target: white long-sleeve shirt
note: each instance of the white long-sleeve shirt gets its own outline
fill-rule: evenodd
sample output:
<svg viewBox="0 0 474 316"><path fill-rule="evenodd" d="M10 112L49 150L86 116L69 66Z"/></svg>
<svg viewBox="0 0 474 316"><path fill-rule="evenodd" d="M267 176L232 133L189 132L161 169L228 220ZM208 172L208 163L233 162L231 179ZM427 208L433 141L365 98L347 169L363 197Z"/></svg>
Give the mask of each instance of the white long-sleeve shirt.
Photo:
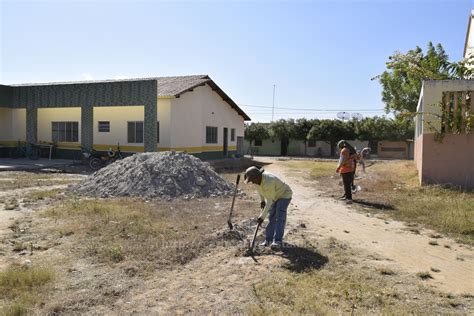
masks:
<svg viewBox="0 0 474 316"><path fill-rule="evenodd" d="M292 197L292 191L290 187L284 182L274 175L265 171L262 174L262 180L260 184L257 189L260 196L262 202L265 201L266 205L263 211L261 212L260 217L264 218L267 216L270 209L275 201L282 198L291 199Z"/></svg>

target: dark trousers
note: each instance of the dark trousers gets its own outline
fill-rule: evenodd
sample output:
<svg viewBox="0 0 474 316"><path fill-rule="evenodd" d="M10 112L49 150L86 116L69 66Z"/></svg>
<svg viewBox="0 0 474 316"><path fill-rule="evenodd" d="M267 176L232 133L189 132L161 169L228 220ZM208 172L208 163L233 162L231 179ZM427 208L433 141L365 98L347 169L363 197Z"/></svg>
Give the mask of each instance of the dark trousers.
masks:
<svg viewBox="0 0 474 316"><path fill-rule="evenodd" d="M352 199L352 194L351 187L353 179L353 172L349 172L345 173L340 174L342 175L344 188L345 196L346 199Z"/></svg>

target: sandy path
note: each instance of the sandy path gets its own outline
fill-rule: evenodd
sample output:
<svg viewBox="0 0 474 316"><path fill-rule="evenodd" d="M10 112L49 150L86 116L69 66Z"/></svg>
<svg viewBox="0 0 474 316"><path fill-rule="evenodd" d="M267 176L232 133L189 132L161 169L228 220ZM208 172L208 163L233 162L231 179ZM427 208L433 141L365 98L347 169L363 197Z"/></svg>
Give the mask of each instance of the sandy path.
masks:
<svg viewBox="0 0 474 316"><path fill-rule="evenodd" d="M388 221L379 218L368 216L341 202L324 196L310 181L304 179L304 174L295 173L294 169L290 171L276 162L264 168L269 171L279 175L292 187L294 194L292 202L298 210L290 213L288 220L290 224L304 222L308 228L308 237L313 232L314 236L321 235L327 237L331 236L343 241L353 247L376 254L375 259L386 266L390 266L411 273L430 271L431 267L442 270L438 273L430 272L435 278L428 283L436 286L440 290L457 294L467 293L474 294L474 252L467 247L463 246L448 238L437 239L439 246L429 245L429 241L433 239L428 236L429 231L425 230L419 235L408 232L404 223L392 220ZM448 245L452 248L447 248L443 246Z"/></svg>

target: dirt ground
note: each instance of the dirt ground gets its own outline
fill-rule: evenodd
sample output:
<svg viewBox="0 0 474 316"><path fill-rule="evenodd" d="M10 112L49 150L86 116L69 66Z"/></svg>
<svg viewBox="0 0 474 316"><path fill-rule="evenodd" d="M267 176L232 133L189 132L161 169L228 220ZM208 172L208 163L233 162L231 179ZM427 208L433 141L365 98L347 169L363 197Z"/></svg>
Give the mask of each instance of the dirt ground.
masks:
<svg viewBox="0 0 474 316"><path fill-rule="evenodd" d="M275 252L258 248L254 257L243 255L253 232L254 222L247 220L258 213L257 197L251 185L243 186L244 192L236 201L234 221L242 235L229 233L226 222L231 199L213 199L197 202L208 208L201 219L197 218L195 228L203 234L192 243L205 243L197 257L179 263L158 265L150 273L145 273L139 261L125 260L115 263L97 261L82 252L87 246L87 239L80 239L79 231L57 235L58 222L43 215L44 209L59 208L64 201L65 184L3 190L0 195L0 272L12 264L31 260L33 266L42 265L53 267L56 273L55 284L41 304L31 307L30 312L66 314L74 313L99 314L135 313L143 314L234 313L256 314L269 313L268 304L259 297L270 281L279 284L275 277L288 273L299 278L307 271L327 271L338 274L355 274L362 270L369 281L380 286L382 290L397 289L398 293L388 312L392 314L405 305L422 314L469 314L474 312L474 254L471 248L444 237L439 239L440 246L429 245L431 231L422 229L421 234L410 233L404 223L366 213L352 205L348 206L324 193L324 184L313 181L306 174L288 168L274 159L262 159L266 170L279 175L293 188L294 196L289 209L285 241L290 245L284 252ZM340 297L333 293L333 299L326 304L329 314L354 313L382 314L385 310L352 303L350 293ZM41 190L48 191L56 190L56 194L33 197L28 193ZM432 279L422 280L415 274L431 270ZM31 250L13 250L19 242L31 245ZM13 210L5 210L12 199L19 205ZM169 245L185 252L190 245ZM323 283L317 291L325 292ZM178 216L173 221L187 220Z"/></svg>

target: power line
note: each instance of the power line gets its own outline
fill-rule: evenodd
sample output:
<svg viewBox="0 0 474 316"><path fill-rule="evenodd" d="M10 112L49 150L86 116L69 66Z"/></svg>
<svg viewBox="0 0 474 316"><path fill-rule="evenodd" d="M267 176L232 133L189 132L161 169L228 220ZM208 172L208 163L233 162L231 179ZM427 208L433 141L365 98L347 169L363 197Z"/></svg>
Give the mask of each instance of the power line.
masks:
<svg viewBox="0 0 474 316"><path fill-rule="evenodd" d="M383 109L350 109L352 110L344 109L346 110L338 109L322 109L300 108L278 107L266 106L254 105L240 104L239 104L239 106L246 107L263 108L272 109L290 110L295 111L299 111L320 112L339 112L344 111L349 112L385 112L385 110Z"/></svg>

